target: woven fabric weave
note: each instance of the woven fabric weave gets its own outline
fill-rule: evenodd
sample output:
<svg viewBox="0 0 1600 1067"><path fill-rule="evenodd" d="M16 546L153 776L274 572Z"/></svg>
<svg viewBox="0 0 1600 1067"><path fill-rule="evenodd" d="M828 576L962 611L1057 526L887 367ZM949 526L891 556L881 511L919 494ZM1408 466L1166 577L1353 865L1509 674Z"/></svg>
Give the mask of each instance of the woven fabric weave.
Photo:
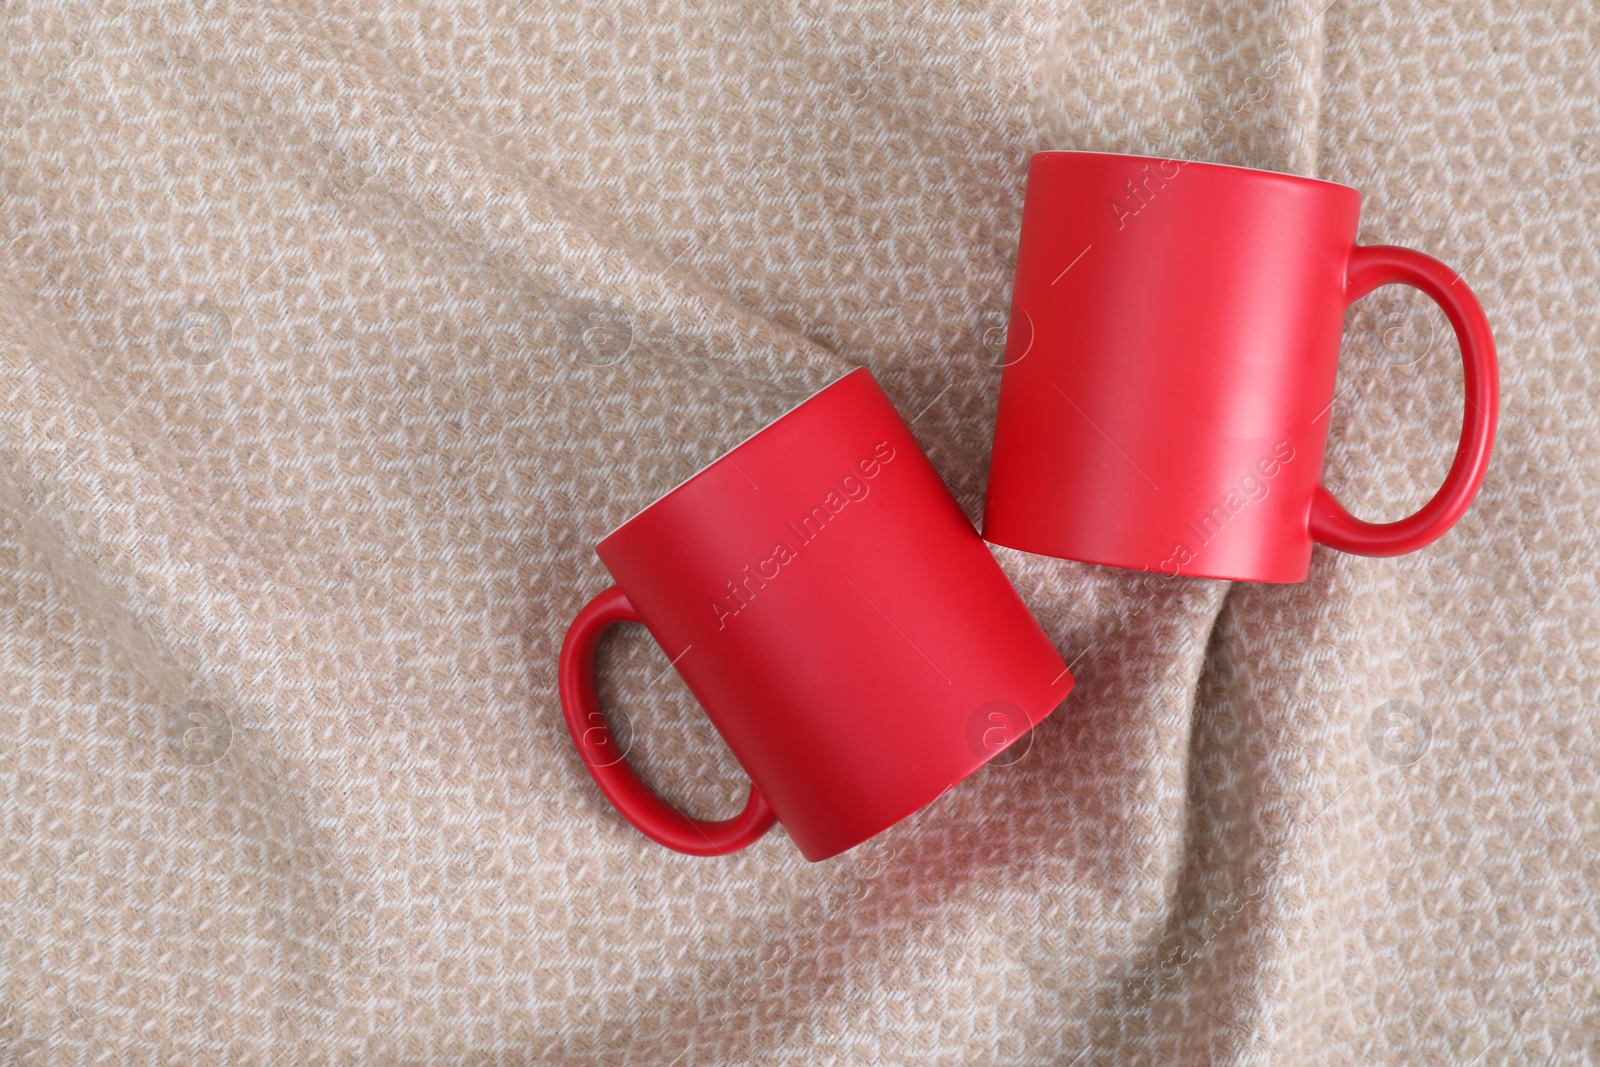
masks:
<svg viewBox="0 0 1600 1067"><path fill-rule="evenodd" d="M1592 4L1345 0L1273 5L709 0L641 6L70 1L0 7L0 1013L0 1063L621 1064L1567 1063L1600 1060L1600 740L1590 720L1600 673L1594 541L1600 514L1600 227L1600 14ZM1318 551L1303 585L1173 581L994 549L1079 682L1023 750L851 854L808 865L781 831L724 860L690 859L654 846L609 809L572 749L556 700L555 657L568 620L607 582L596 539L724 450L854 366L870 366L975 522L981 506L1028 158L1043 149L1118 151L1232 163L1334 179L1363 190L1362 242L1408 244L1456 266L1483 301L1500 349L1504 406L1496 453L1479 501L1454 531L1420 554L1378 561ZM1460 418L1460 363L1445 319L1417 295L1389 287L1349 313L1325 479L1358 516L1394 520L1424 502L1449 465ZM605 640L600 691L642 774L688 812L731 815L748 784L658 647L631 625Z"/></svg>

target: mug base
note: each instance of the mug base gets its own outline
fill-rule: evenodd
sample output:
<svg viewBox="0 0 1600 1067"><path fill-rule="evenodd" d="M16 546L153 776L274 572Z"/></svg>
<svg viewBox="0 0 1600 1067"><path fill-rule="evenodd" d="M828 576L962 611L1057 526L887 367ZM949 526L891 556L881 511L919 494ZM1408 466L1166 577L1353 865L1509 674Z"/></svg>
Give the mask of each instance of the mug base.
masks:
<svg viewBox="0 0 1600 1067"><path fill-rule="evenodd" d="M1309 554L1304 565L1296 570L1252 570L1206 564L1196 560L1173 571L1161 565L1162 561L1136 561L1115 558L1097 553L1068 550L1049 545L1029 543L995 534L985 528L982 537L991 544L1027 553L1093 565L1154 574L1164 578L1194 578L1263 584L1299 584L1309 576Z"/></svg>
<svg viewBox="0 0 1600 1067"><path fill-rule="evenodd" d="M932 805L961 783L1017 746L1031 744L1034 729L1062 705L1074 685L1074 679L1066 668L1039 698L1026 702L1026 706L1007 701L999 701L1026 717L1028 725L1003 745L988 750L982 743L982 733L976 743L969 737L968 744L973 757L955 768L956 772L939 792L923 796L874 820L867 829L843 835L831 835L825 840L802 840L786 827L791 839L807 861L818 862L836 857L868 841Z"/></svg>

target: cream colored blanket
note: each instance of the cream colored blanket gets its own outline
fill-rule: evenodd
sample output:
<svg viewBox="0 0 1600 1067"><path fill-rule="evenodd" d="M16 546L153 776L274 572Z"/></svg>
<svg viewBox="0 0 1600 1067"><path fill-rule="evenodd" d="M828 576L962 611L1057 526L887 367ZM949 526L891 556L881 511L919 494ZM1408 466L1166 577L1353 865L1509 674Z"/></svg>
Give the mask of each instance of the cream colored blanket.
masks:
<svg viewBox="0 0 1600 1067"><path fill-rule="evenodd" d="M0 7L0 823L0 1062L184 1064L1192 1064L1589 1062L1600 1057L1600 785L1597 776L1600 254L1600 11L1495 0L1234 4L783 2L259 5L236 0L74 0ZM1147 584L1126 572L994 550L1079 680L1013 765L988 768L906 823L835 861L808 865L780 831L725 860L685 858L653 845L611 811L572 749L553 675L565 623L609 579L592 551L600 534L852 365L870 366L975 521L981 506L1026 167L1034 150L1118 150L1248 165L1340 180L1364 191L1362 241L1411 244L1458 267L1483 301L1500 345L1504 409L1495 458L1477 505L1445 539L1412 557L1374 561L1319 551L1303 585ZM1351 312L1325 477L1363 518L1396 519L1425 500L1448 467L1460 419L1460 360L1441 314L1394 288ZM693 814L731 815L747 782L643 629L624 626L602 649L603 695L645 776Z"/></svg>

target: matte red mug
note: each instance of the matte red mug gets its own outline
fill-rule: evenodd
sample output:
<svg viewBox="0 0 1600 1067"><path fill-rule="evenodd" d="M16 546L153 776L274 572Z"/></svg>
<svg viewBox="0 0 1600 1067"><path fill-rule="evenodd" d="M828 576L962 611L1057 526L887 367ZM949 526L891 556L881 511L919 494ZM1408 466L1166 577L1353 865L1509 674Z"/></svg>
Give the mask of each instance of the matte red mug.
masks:
<svg viewBox="0 0 1600 1067"><path fill-rule="evenodd" d="M600 790L636 828L668 848L701 856L744 848L780 821L807 860L818 861L849 849L925 806L1015 742L1063 701L1073 683L1066 666L875 380L863 367L826 387L604 537L595 549L617 584L591 600L575 617L560 652L559 683L566 723ZM748 803L739 816L718 822L687 817L651 792L627 765L599 707L594 676L594 651L606 626L628 620L644 623L752 780Z"/></svg>
<svg viewBox="0 0 1600 1067"><path fill-rule="evenodd" d="M988 541L1024 551L1119 567L1234 580L1297 583L1307 576L1313 543L1374 557L1418 550L1444 534L1465 512L1482 483L1490 456L1499 403L1496 352L1487 319L1466 284L1444 264L1410 248L1356 245L1361 194L1342 184L1232 166L1103 153L1047 152L1032 156L1028 178L983 525ZM1455 330L1464 363L1465 406L1459 448L1441 488L1418 512L1397 522L1370 523L1351 516L1320 483L1345 310L1360 297L1391 282L1415 286L1439 304Z"/></svg>

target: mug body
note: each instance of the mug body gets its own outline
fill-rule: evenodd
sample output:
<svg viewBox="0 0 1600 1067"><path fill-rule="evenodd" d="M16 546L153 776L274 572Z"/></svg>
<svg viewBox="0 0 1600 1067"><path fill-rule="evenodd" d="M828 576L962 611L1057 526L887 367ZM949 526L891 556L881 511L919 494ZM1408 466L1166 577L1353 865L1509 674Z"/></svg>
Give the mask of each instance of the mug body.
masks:
<svg viewBox="0 0 1600 1067"><path fill-rule="evenodd" d="M982 534L994 543L1034 553L1167 574L1273 582L1303 581L1312 555L1309 516L1325 450L1346 298L1346 269L1357 232L1360 194L1344 185L1239 167L1100 153L1045 152L1030 163Z"/></svg>
<svg viewBox="0 0 1600 1067"><path fill-rule="evenodd" d="M1073 684L1065 665L871 374L859 368L816 394L601 540L596 552L804 855L814 861L848 849L926 805L1013 742L1057 706Z"/></svg>

